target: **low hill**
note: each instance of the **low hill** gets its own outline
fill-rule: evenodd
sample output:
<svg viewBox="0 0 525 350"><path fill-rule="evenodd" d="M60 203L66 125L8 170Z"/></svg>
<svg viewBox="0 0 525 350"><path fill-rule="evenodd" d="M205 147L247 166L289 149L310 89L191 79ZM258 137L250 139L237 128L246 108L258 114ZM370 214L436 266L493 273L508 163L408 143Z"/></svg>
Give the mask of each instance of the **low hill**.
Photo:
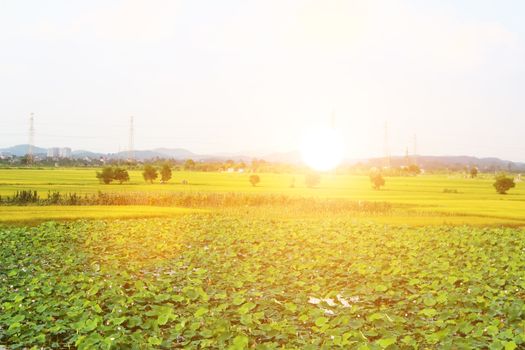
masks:
<svg viewBox="0 0 525 350"><path fill-rule="evenodd" d="M517 171L525 171L525 163L514 162L493 157L481 158L470 156L424 156L410 157L408 158L400 156L394 156L390 158L390 165L394 167L403 166L412 163L416 163L422 168L429 170L440 169L447 168L451 170L461 170L467 167L477 167L482 171L496 171L500 170ZM370 166L385 166L385 158L371 158L351 162L354 163L361 163Z"/></svg>
<svg viewBox="0 0 525 350"><path fill-rule="evenodd" d="M505 160L493 157L487 157L483 158L471 156L422 156L414 157L394 156L390 157L390 166L395 167L416 163L422 168L429 170L443 169L462 170L466 167L476 166L482 171L525 171L525 163ZM299 164L303 162L299 151L278 152L265 155L254 155L239 153L227 153L199 154L183 148L156 148L151 150L134 150L134 158L140 161L162 158L181 160L192 159L196 161L224 161L231 159L237 162L241 161L248 163L255 158L277 163ZM75 158L83 158L88 157L94 159L105 157L112 159L126 159L130 156L127 151L112 153L103 153L86 150L74 150L71 155ZM383 167L386 163L385 158L347 159L344 163L348 165L360 164L366 167ZM11 154L17 156L23 156L27 153L28 147L27 143L6 148L0 149L0 153ZM34 146L34 155L44 155L48 152L46 148Z"/></svg>
<svg viewBox="0 0 525 350"><path fill-rule="evenodd" d="M21 145L17 145L6 148L0 149L0 152L10 154L16 156L23 156L27 154L29 146L28 144L19 144ZM35 146L33 148L33 153L36 154L46 154L48 149Z"/></svg>

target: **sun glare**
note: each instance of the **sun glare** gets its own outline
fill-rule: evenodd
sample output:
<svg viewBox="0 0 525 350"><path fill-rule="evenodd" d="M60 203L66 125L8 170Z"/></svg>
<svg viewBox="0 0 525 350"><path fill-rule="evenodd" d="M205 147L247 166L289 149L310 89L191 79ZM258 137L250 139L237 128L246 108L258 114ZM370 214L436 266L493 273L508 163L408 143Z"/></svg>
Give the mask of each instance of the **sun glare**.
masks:
<svg viewBox="0 0 525 350"><path fill-rule="evenodd" d="M338 166L343 161L343 151L344 147L342 138L339 132L333 128L323 127L307 129L303 134L301 149L301 154L304 162L313 169L319 171L326 171L331 170Z"/></svg>

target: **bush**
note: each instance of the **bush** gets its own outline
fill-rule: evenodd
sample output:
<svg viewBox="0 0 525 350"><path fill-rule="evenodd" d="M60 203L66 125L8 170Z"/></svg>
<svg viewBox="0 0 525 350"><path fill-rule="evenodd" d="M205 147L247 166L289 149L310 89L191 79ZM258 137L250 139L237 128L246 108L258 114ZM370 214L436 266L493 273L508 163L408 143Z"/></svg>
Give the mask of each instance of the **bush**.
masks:
<svg viewBox="0 0 525 350"><path fill-rule="evenodd" d="M38 195L37 191L26 190L22 190L20 191L16 191L15 195L10 199L7 200L11 202L11 203L16 204L22 204L37 203L40 199L39 195Z"/></svg>
<svg viewBox="0 0 525 350"><path fill-rule="evenodd" d="M105 184L109 184L113 181L117 181L121 184L130 180L129 174L128 174L127 170L118 167L116 168L108 167L104 167L101 172L96 172L96 176L100 181L100 182Z"/></svg>
<svg viewBox="0 0 525 350"><path fill-rule="evenodd" d="M115 168L113 172L113 179L117 181L121 184L124 182L128 182L130 179L128 172L125 169L121 168Z"/></svg>
<svg viewBox="0 0 525 350"><path fill-rule="evenodd" d="M416 164L410 164L407 169L408 173L415 176L421 173L421 171L420 167Z"/></svg>
<svg viewBox="0 0 525 350"><path fill-rule="evenodd" d="M153 183L154 180L157 179L158 175L157 169L154 167L150 165L146 165L144 168L143 175L144 180L147 182Z"/></svg>
<svg viewBox="0 0 525 350"><path fill-rule="evenodd" d="M114 172L113 168L109 167L104 167L101 172L97 172L96 175L96 176L100 181L102 183L106 184L110 184L114 179Z"/></svg>
<svg viewBox="0 0 525 350"><path fill-rule="evenodd" d="M99 192L95 194L85 194L50 192L47 199L40 197L36 191L20 191L12 196L5 196L0 199L0 205L19 205L23 204L42 205L86 205L121 206L125 205L190 207L191 208L236 208L257 207L285 209L287 212L298 211L303 214L307 212L318 214L322 212L329 213L361 213L385 215L391 213L393 207L391 203L383 202L341 199L315 198L310 197L290 196L279 194L216 193L194 192L131 192L123 191L112 193Z"/></svg>
<svg viewBox="0 0 525 350"><path fill-rule="evenodd" d="M379 172L372 172L374 173L370 174L370 180L372 184L373 189L378 190L380 190L381 187L385 185L385 181L381 173Z"/></svg>
<svg viewBox="0 0 525 350"><path fill-rule="evenodd" d="M194 170L196 165L195 161L191 159L187 159L184 164L184 170Z"/></svg>
<svg viewBox="0 0 525 350"><path fill-rule="evenodd" d="M506 194L506 192L510 189L515 187L515 183L513 179L506 176L506 175L502 174L497 176L496 175L495 181L493 184L494 187L499 194Z"/></svg>
<svg viewBox="0 0 525 350"><path fill-rule="evenodd" d="M255 187L260 181L260 177L257 175L251 175L249 178L250 183Z"/></svg>
<svg viewBox="0 0 525 350"><path fill-rule="evenodd" d="M161 179L162 183L168 182L172 177L172 171L170 166L168 165L170 164L164 164L160 172L161 176Z"/></svg>
<svg viewBox="0 0 525 350"><path fill-rule="evenodd" d="M317 173L308 173L305 177L305 183L307 187L311 188L315 187L320 184L321 176Z"/></svg>

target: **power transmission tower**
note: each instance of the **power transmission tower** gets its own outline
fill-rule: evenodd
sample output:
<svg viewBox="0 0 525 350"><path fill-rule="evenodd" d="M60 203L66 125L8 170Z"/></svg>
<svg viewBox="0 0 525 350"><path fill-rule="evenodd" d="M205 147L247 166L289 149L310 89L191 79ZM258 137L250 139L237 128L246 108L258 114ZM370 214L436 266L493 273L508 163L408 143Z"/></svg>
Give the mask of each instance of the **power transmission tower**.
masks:
<svg viewBox="0 0 525 350"><path fill-rule="evenodd" d="M117 166L120 167L121 155L122 157L121 153L121 150L120 143L118 147L117 158Z"/></svg>
<svg viewBox="0 0 525 350"><path fill-rule="evenodd" d="M27 161L30 166L33 162L34 154L34 113L30 113L29 124L29 131L28 142Z"/></svg>
<svg viewBox="0 0 525 350"><path fill-rule="evenodd" d="M413 141L413 161L416 166L417 164L417 136L418 135L414 134Z"/></svg>
<svg viewBox="0 0 525 350"><path fill-rule="evenodd" d="M134 117L132 116L130 117L129 132L129 136L128 155L128 161L133 162L134 160Z"/></svg>

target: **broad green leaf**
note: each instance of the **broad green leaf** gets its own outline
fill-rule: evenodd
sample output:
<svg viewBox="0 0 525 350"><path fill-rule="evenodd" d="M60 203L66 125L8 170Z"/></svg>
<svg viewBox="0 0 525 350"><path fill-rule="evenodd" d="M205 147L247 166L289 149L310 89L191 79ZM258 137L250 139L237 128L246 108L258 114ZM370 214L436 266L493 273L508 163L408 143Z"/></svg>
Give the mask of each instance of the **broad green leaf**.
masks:
<svg viewBox="0 0 525 350"><path fill-rule="evenodd" d="M389 338L384 338L377 340L377 344L382 348L384 349L391 345L392 345L396 343L396 339L395 337L391 337Z"/></svg>
<svg viewBox="0 0 525 350"><path fill-rule="evenodd" d="M204 307L200 307L194 314L194 317L198 318L204 315L209 311L208 309Z"/></svg>
<svg viewBox="0 0 525 350"><path fill-rule="evenodd" d="M324 325L328 322L328 318L324 317L319 317L315 319L315 325L319 327L322 327Z"/></svg>
<svg viewBox="0 0 525 350"><path fill-rule="evenodd" d="M238 311L241 315L249 312L256 307L256 304L255 304L251 302L248 302L244 304L238 309Z"/></svg>

